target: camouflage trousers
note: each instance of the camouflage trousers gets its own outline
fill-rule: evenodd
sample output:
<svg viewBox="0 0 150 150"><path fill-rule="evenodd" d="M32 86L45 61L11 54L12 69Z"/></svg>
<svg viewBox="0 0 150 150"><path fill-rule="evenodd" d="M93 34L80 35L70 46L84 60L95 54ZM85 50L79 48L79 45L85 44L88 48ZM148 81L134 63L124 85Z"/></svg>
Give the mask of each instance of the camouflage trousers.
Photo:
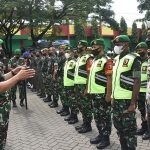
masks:
<svg viewBox="0 0 150 150"><path fill-rule="evenodd" d="M52 90L50 91L52 91L51 95L53 95L53 100L58 101L59 98L58 91L59 84L57 79L57 77L55 81L52 81L52 88L51 86Z"/></svg>
<svg viewBox="0 0 150 150"><path fill-rule="evenodd" d="M112 124L111 119L111 102L109 103L106 102L105 98L105 94L92 94L93 104L93 109L95 122L100 134L101 135L106 136L110 136L111 132L111 128Z"/></svg>
<svg viewBox="0 0 150 150"><path fill-rule="evenodd" d="M19 98L20 100L24 100L25 98L25 94L24 83L23 82L25 81L19 81L18 83L14 85L11 89L11 100L14 101L16 100L16 97L17 85L19 89Z"/></svg>
<svg viewBox="0 0 150 150"><path fill-rule="evenodd" d="M90 95L86 94L88 95L84 95L84 91L86 87L86 83L85 85L83 84L77 84L79 85L75 85L76 91L76 98L78 106L79 109L82 114L83 122L91 122L92 120L92 99L90 99Z"/></svg>
<svg viewBox="0 0 150 150"><path fill-rule="evenodd" d="M46 84L45 83L46 94L48 95L52 95L52 89L53 91L52 84L53 86L52 82L53 84L52 79L52 74L49 74L45 80Z"/></svg>
<svg viewBox="0 0 150 150"><path fill-rule="evenodd" d="M136 133L137 127L135 115L135 113L128 113L127 114L126 109L127 111L130 105L131 100L123 100L125 99L121 100L120 99L118 100L114 100L112 101L113 111L113 121L114 125L117 130L117 133L120 139L121 142L121 139L125 139L127 142L127 146L131 148L136 148L137 144L137 137Z"/></svg>
<svg viewBox="0 0 150 150"><path fill-rule="evenodd" d="M79 110L77 106L77 101L75 96L74 87L74 86L70 87L65 87L66 99L65 105L70 107L72 115L73 114L78 114L79 112Z"/></svg>
<svg viewBox="0 0 150 150"><path fill-rule="evenodd" d="M47 72L43 72L42 75L43 79L44 89L45 92L48 96L48 91L47 86L48 84L46 76L47 78Z"/></svg>
<svg viewBox="0 0 150 150"><path fill-rule="evenodd" d="M66 91L64 87L64 83L63 78L64 77L58 76L57 81L59 85L58 88L58 94L59 94L62 105L63 106L68 106L67 102L68 103L66 100Z"/></svg>
<svg viewBox="0 0 150 150"><path fill-rule="evenodd" d="M7 99L3 99L5 100L1 100L0 103L0 150L4 150L6 142L7 136L8 127L9 119L9 115L11 107L10 106L10 101Z"/></svg>
<svg viewBox="0 0 150 150"><path fill-rule="evenodd" d="M145 117L146 113L145 105L146 97L146 93L144 93L140 92L138 96L137 103L138 101L138 110L140 111L141 115L141 119L142 121L146 121Z"/></svg>

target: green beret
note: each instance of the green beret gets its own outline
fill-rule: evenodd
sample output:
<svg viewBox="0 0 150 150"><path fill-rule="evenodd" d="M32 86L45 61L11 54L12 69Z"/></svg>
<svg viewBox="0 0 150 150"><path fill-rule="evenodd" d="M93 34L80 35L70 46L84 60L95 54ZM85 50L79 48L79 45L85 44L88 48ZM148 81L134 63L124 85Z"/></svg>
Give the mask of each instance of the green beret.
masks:
<svg viewBox="0 0 150 150"><path fill-rule="evenodd" d="M78 43L78 45L82 45L86 47L88 46L88 42L85 40L80 40Z"/></svg>
<svg viewBox="0 0 150 150"><path fill-rule="evenodd" d="M112 42L114 43L125 42L130 42L130 40L128 36L126 35L121 35L117 36Z"/></svg>
<svg viewBox="0 0 150 150"><path fill-rule="evenodd" d="M135 49L138 50L136 49L143 48L148 48L147 44L144 42L142 42L138 44Z"/></svg>
<svg viewBox="0 0 150 150"><path fill-rule="evenodd" d="M0 44L4 43L3 42L2 38L1 40L0 38Z"/></svg>
<svg viewBox="0 0 150 150"><path fill-rule="evenodd" d="M21 54L21 50L20 49L16 49L14 52L15 55Z"/></svg>
<svg viewBox="0 0 150 150"><path fill-rule="evenodd" d="M66 45L65 50L68 50L73 51L73 47L71 46L67 46Z"/></svg>
<svg viewBox="0 0 150 150"><path fill-rule="evenodd" d="M100 39L93 40L91 43L91 45L101 45L105 46L104 41L104 39L102 38L98 38Z"/></svg>

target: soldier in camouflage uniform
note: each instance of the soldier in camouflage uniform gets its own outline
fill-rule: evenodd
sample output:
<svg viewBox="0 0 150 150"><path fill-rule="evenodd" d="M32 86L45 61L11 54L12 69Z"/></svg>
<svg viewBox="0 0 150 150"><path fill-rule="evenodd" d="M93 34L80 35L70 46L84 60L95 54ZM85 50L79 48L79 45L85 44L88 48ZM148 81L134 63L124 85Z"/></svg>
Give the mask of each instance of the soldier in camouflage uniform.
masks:
<svg viewBox="0 0 150 150"><path fill-rule="evenodd" d="M147 124L147 120L145 119L146 111L145 107L146 95L147 79L147 68L148 62L147 51L148 47L146 43L144 42L139 43L136 47L136 50L137 52L140 56L142 62L141 67L141 85L140 92L138 96L138 108L141 113L142 127L142 128L136 131L137 135L143 135L142 138L144 140L148 140L150 136L149 135L148 127Z"/></svg>
<svg viewBox="0 0 150 150"><path fill-rule="evenodd" d="M111 58L107 57L104 53L104 49L105 45L104 46L104 41L102 38L98 39L97 39L91 42L92 48L93 46L92 53L95 57L92 64L89 76L88 81L87 87L85 93L88 93L92 95L93 103L93 105L94 117L97 128L99 132L99 135L95 138L90 140L91 144L98 144L97 147L99 149L103 149L110 145L110 139L109 137L111 133L111 101L112 81L112 70L113 64Z"/></svg>
<svg viewBox="0 0 150 150"><path fill-rule="evenodd" d="M59 59L58 66L55 66L58 68L57 73L57 81L59 86L58 87L58 94L60 95L60 99L63 107L62 108L62 109L57 111L57 113L61 115L61 116L65 116L71 113L69 111L69 106L65 103L66 101L66 92L64 86L64 81L63 77L64 73L64 65L66 60L65 55L65 47L67 46L63 45L60 45L59 48Z"/></svg>
<svg viewBox="0 0 150 150"><path fill-rule="evenodd" d="M46 86L48 90L49 95L49 99L51 102L51 96L53 96L53 100L52 103L47 104L51 107L50 108L58 107L58 99L59 99L56 88L56 84L55 81L52 81L54 72L54 66L57 65L58 65L58 61L56 56L55 53L55 49L54 47L50 47L49 52L49 59L48 63L47 78L47 82L48 84Z"/></svg>
<svg viewBox="0 0 150 150"><path fill-rule="evenodd" d="M50 96L47 88L46 88L48 83L47 80L46 76L47 77L48 64L49 60L49 56L48 52L49 54L49 49L47 48L45 48L43 52L43 56L45 57L42 64L42 72L44 87L46 95L47 93L47 98L42 100L45 102L50 102L51 100L51 96Z"/></svg>
<svg viewBox="0 0 150 150"><path fill-rule="evenodd" d="M69 116L69 117L64 118L65 121L68 121L69 124L73 124L77 122L78 122L78 118L77 115L79 112L77 105L77 101L75 97L74 84L74 73L75 69L76 61L73 57L73 48L70 46L66 46L65 50L65 54L66 60L64 68L64 78L63 80L66 97L65 99L64 106L66 106L70 107L71 113Z"/></svg>
<svg viewBox="0 0 150 150"><path fill-rule="evenodd" d="M140 58L136 55L133 53L129 52L129 45L130 39L125 35L121 35L116 37L113 41L114 45L115 43L114 52L119 55L115 57L113 61L113 71L112 94L113 102L112 100L113 112L113 119L114 125L117 130L117 134L118 134L122 150L135 150L137 146L137 137L136 133L137 127L135 115L136 111L135 112L136 106L136 102L138 94L139 94L140 86L141 80L140 82L141 74L141 65Z"/></svg>
<svg viewBox="0 0 150 150"><path fill-rule="evenodd" d="M20 106L23 107L24 105L24 103L23 102L25 98L25 94L23 81L19 81L18 83L11 88L11 99L13 103L13 107L17 107L16 102L16 96L17 84L19 88L19 90ZM16 49L14 52L14 54L15 56L9 60L8 67L9 71L13 70L14 69L19 66L23 66L24 64L24 60L21 56L21 51L20 49Z"/></svg>
<svg viewBox="0 0 150 150"><path fill-rule="evenodd" d="M78 44L78 48L79 58L78 56L75 70L74 84L75 82L76 98L78 103L78 107L81 113L82 113L83 123L82 125L75 127L76 131L77 129L79 133L84 133L88 132L92 130L91 124L92 120L92 107L91 103L92 103L91 97L87 93L85 96L84 92L86 87L87 79L93 59L94 58L89 55L90 54L86 54L86 49L88 45L87 41L83 40L80 40Z"/></svg>

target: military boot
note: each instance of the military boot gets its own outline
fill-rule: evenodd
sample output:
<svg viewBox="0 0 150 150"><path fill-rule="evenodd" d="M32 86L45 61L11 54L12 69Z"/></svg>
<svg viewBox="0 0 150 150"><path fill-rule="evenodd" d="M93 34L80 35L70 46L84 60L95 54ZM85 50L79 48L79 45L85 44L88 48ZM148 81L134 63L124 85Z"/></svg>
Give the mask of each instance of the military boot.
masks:
<svg viewBox="0 0 150 150"><path fill-rule="evenodd" d="M78 129L78 133L86 133L92 131L91 123L87 122L85 122L85 124L82 128Z"/></svg>
<svg viewBox="0 0 150 150"><path fill-rule="evenodd" d="M47 95L43 94L39 97L41 98L45 98L46 96Z"/></svg>
<svg viewBox="0 0 150 150"><path fill-rule="evenodd" d="M20 102L20 106L23 107L24 105L23 101L25 100L23 99L21 99Z"/></svg>
<svg viewBox="0 0 150 150"><path fill-rule="evenodd" d="M129 148L126 150L136 150L136 148L127 147Z"/></svg>
<svg viewBox="0 0 150 150"><path fill-rule="evenodd" d="M59 115L64 116L66 116L70 114L69 109L69 107L68 106L64 106L64 111Z"/></svg>
<svg viewBox="0 0 150 150"><path fill-rule="evenodd" d="M13 107L17 107L16 102L17 101L13 101Z"/></svg>
<svg viewBox="0 0 150 150"><path fill-rule="evenodd" d="M74 124L78 122L78 119L77 114L72 114L72 118L68 121L68 124Z"/></svg>
<svg viewBox="0 0 150 150"><path fill-rule="evenodd" d="M48 95L46 99L43 99L44 102L51 102L52 101L51 96L52 95Z"/></svg>
<svg viewBox="0 0 150 150"><path fill-rule="evenodd" d="M126 139L120 136L120 140L121 150L128 150L127 141Z"/></svg>
<svg viewBox="0 0 150 150"><path fill-rule="evenodd" d="M100 143L102 139L102 135L100 133L98 136L90 140L91 145L92 144L96 144Z"/></svg>
<svg viewBox="0 0 150 150"><path fill-rule="evenodd" d="M42 96L42 93L37 93L37 96Z"/></svg>
<svg viewBox="0 0 150 150"><path fill-rule="evenodd" d="M64 118L64 121L69 121L73 118L73 114L68 115L70 116Z"/></svg>
<svg viewBox="0 0 150 150"><path fill-rule="evenodd" d="M75 127L76 130L78 130L82 128L85 124L84 122L83 124Z"/></svg>
<svg viewBox="0 0 150 150"><path fill-rule="evenodd" d="M100 142L96 147L98 148L96 149L103 149L110 145L110 140L109 136L103 136L102 140Z"/></svg>
<svg viewBox="0 0 150 150"><path fill-rule="evenodd" d="M52 100L54 101L50 104L50 108L53 108L58 107L58 100Z"/></svg>
<svg viewBox="0 0 150 150"><path fill-rule="evenodd" d="M148 129L148 125L146 131L143 135L142 138L144 140L149 140L150 138L149 130Z"/></svg>
<svg viewBox="0 0 150 150"><path fill-rule="evenodd" d="M146 132L147 126L147 121L143 121L141 125L142 127L142 128L137 130L136 133L138 135L142 135Z"/></svg>
<svg viewBox="0 0 150 150"><path fill-rule="evenodd" d="M60 114L65 111L64 107L63 106L61 110L57 110L56 113L59 114Z"/></svg>

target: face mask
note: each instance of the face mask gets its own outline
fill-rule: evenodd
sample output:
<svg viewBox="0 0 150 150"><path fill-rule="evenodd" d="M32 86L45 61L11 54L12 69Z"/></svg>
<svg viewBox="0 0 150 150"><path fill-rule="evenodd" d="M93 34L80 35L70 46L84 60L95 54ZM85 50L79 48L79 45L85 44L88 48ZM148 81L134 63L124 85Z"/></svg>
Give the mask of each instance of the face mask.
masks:
<svg viewBox="0 0 150 150"><path fill-rule="evenodd" d="M122 46L115 46L114 49L115 54L119 54L124 51L121 49L124 47Z"/></svg>
<svg viewBox="0 0 150 150"><path fill-rule="evenodd" d="M29 57L24 57L24 59L27 59Z"/></svg>
<svg viewBox="0 0 150 150"><path fill-rule="evenodd" d="M17 59L21 58L19 57L21 56L16 56Z"/></svg>
<svg viewBox="0 0 150 150"><path fill-rule="evenodd" d="M112 55L111 54L107 54L108 57L112 57Z"/></svg>
<svg viewBox="0 0 150 150"><path fill-rule="evenodd" d="M60 52L58 56L60 57L63 56L63 52Z"/></svg>
<svg viewBox="0 0 150 150"><path fill-rule="evenodd" d="M38 53L36 56L37 57L39 57Z"/></svg>
<svg viewBox="0 0 150 150"><path fill-rule="evenodd" d="M74 58L78 58L78 55L74 55Z"/></svg>
<svg viewBox="0 0 150 150"><path fill-rule="evenodd" d="M30 56L33 57L33 55Z"/></svg>
<svg viewBox="0 0 150 150"><path fill-rule="evenodd" d="M139 53L140 57L144 57L145 56L145 52L139 52L138 55Z"/></svg>
<svg viewBox="0 0 150 150"><path fill-rule="evenodd" d="M83 47L79 48L78 47L77 52L80 53L83 51Z"/></svg>
<svg viewBox="0 0 150 150"><path fill-rule="evenodd" d="M52 53L49 53L49 56L52 56Z"/></svg>
<svg viewBox="0 0 150 150"><path fill-rule="evenodd" d="M148 52L148 56L150 56L150 52Z"/></svg>
<svg viewBox="0 0 150 150"><path fill-rule="evenodd" d="M3 58L3 56L4 55L0 54L0 58Z"/></svg>
<svg viewBox="0 0 150 150"><path fill-rule="evenodd" d="M97 56L100 52L99 48L92 50L92 54L95 56Z"/></svg>
<svg viewBox="0 0 150 150"><path fill-rule="evenodd" d="M43 55L44 56L46 56L45 52Z"/></svg>
<svg viewBox="0 0 150 150"><path fill-rule="evenodd" d="M66 53L65 54L66 59L70 58L70 54Z"/></svg>

